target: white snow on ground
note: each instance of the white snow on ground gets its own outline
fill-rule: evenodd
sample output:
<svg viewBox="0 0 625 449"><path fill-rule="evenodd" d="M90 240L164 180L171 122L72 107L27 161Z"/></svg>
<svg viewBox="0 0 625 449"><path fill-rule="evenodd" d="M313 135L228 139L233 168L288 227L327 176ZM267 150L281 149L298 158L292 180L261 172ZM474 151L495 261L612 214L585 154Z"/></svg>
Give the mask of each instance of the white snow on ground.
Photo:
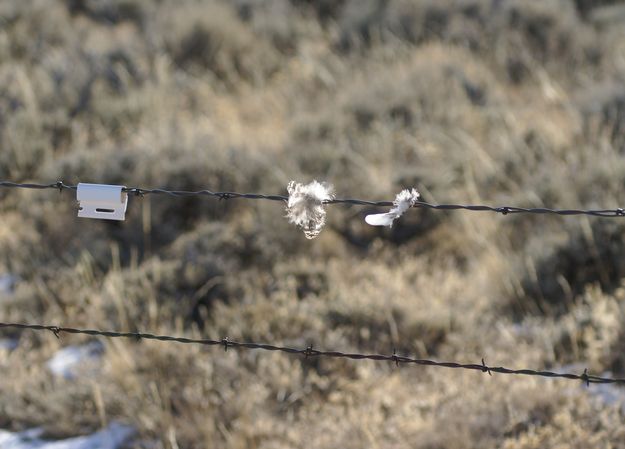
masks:
<svg viewBox="0 0 625 449"><path fill-rule="evenodd" d="M4 338L0 339L0 350L5 350L10 352L14 350L18 347L19 343L20 342L16 339L7 338Z"/></svg>
<svg viewBox="0 0 625 449"><path fill-rule="evenodd" d="M101 342L94 341L81 346L68 346L56 352L54 356L47 362L47 366L53 374L69 379L74 379L77 374L77 370L87 364L92 366L103 354L104 348Z"/></svg>
<svg viewBox="0 0 625 449"><path fill-rule="evenodd" d="M0 276L0 296L4 295L8 295L12 294L19 279L18 277L7 273L2 273Z"/></svg>
<svg viewBox="0 0 625 449"><path fill-rule="evenodd" d="M623 413L625 413L625 389L612 384L591 384L588 390L591 395L598 398L603 404L610 406L615 405L619 406Z"/></svg>
<svg viewBox="0 0 625 449"><path fill-rule="evenodd" d="M116 423L112 423L106 428L100 431L90 435L54 441L44 440L39 438L42 432L40 429L32 429L22 432L14 433L6 431L0 430L0 447L3 449L118 449L135 433L132 427Z"/></svg>
<svg viewBox="0 0 625 449"><path fill-rule="evenodd" d="M625 413L625 388L619 386L615 384L604 384L592 383L588 386L581 384L575 389L569 389L569 394L578 394L580 389L587 394L600 401L600 403L609 406L619 406L623 413ZM555 371L560 372L565 372L582 374L585 365L579 364L569 364L571 365L566 365ZM612 372L604 372L598 376L605 377L612 377Z"/></svg>

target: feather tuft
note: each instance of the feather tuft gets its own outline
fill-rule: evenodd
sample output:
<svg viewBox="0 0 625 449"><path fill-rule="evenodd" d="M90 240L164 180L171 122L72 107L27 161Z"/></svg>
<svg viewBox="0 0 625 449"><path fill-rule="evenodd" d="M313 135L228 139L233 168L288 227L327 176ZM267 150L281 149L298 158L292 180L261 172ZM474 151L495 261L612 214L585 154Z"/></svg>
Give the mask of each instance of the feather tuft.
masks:
<svg viewBox="0 0 625 449"><path fill-rule="evenodd" d="M318 236L325 224L326 214L324 202L334 199L333 186L315 180L308 184L303 184L292 181L288 184L287 189L289 196L286 211L289 222L301 227L307 239L312 239Z"/></svg>
<svg viewBox="0 0 625 449"><path fill-rule="evenodd" d="M366 215L365 219L366 223L373 226L387 226L392 227L393 222L404 214L405 211L416 204L420 197L420 194L414 189L406 189L401 191L396 197L393 203L395 207L393 207L388 213Z"/></svg>

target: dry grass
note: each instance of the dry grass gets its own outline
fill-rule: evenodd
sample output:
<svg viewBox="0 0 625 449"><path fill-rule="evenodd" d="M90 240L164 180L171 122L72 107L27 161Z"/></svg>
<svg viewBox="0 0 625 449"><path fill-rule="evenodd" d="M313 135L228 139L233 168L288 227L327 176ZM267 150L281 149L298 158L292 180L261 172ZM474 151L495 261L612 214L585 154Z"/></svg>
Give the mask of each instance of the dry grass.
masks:
<svg viewBox="0 0 625 449"><path fill-rule="evenodd" d="M537 206L622 207L625 178L625 37L620 20L611 21L588 1L494 2L483 0L409 1L256 1L26 0L0 2L0 179L78 181L284 193L289 179L332 181L339 195L392 199L402 187L416 186L426 201L483 202ZM2 321L26 321L275 342L359 351L398 351L435 358L537 368L587 367L593 372L625 376L625 301L624 224L609 220L411 211L389 229L369 228L362 219L372 209L332 207L325 230L312 242L286 220L282 204L157 197L131 200L127 220L121 224L76 220L69 193L14 191L0 193L0 272L20 276L14 294L0 296ZM554 447L625 447L623 408L603 402L580 385L550 381L335 360L302 360L277 354L238 353L149 342L107 341L100 372L69 381L51 376L44 364L60 346L86 341L78 337L55 338L23 332L15 351L0 350L0 428L21 429L42 425L50 438L87 433L115 419L136 426L139 438L160 448L247 447L535 448Z"/></svg>

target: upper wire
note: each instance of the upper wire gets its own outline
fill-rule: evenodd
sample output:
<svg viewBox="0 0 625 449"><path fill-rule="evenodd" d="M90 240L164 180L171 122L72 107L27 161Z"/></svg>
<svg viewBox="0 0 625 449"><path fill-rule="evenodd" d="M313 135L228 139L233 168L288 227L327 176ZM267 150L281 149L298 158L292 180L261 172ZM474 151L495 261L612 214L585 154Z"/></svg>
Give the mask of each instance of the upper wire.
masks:
<svg viewBox="0 0 625 449"><path fill-rule="evenodd" d="M415 201L414 207L436 210L448 211L455 210L482 211L498 213L503 215L514 214L552 214L564 216L585 215L608 218L625 217L625 209L621 208L607 209L564 209L542 208L528 208L512 206L467 205L457 204L437 204L420 201ZM154 195L167 195L175 197L203 196L214 197L222 200L235 199L264 200L287 202L289 196L252 193L244 193L224 191L214 191L206 189L193 191L187 190L172 190L159 188L123 187L123 191L137 196ZM28 183L18 183L6 181L0 181L0 187L9 188L40 189L77 190L77 186L65 184L61 181L48 184ZM348 198L337 198L323 202L327 204L343 204L382 207L394 206L392 201L377 201Z"/></svg>

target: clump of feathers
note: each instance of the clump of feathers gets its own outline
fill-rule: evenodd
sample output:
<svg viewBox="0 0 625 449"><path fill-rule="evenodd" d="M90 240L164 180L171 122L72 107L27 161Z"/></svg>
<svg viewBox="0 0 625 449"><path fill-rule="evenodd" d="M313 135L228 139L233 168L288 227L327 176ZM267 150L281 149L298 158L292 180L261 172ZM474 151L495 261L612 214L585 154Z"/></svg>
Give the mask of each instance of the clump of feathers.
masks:
<svg viewBox="0 0 625 449"><path fill-rule="evenodd" d="M289 196L286 211L289 222L294 224L303 229L306 238L312 239L318 236L325 224L326 218L326 212L324 202L334 199L333 186L315 180L308 184L303 184L292 181L288 184L287 189Z"/></svg>
<svg viewBox="0 0 625 449"><path fill-rule="evenodd" d="M401 191L396 197L393 203L395 207L393 207L388 213L367 215L364 220L370 225L375 226L387 226L392 227L393 222L402 215L407 210L414 205L420 199L420 194L414 189L406 189Z"/></svg>

